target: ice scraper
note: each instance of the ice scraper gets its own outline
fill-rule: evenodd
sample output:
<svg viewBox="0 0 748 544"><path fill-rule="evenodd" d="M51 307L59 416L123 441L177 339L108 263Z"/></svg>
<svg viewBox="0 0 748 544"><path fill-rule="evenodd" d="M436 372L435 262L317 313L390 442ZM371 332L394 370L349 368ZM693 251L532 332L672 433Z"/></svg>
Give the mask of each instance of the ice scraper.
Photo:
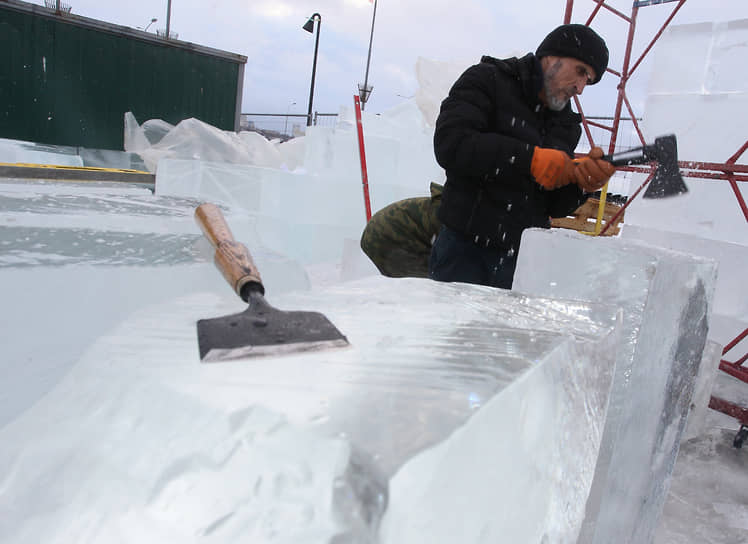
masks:
<svg viewBox="0 0 748 544"><path fill-rule="evenodd" d="M281 311L271 306L264 298L265 290L258 270L248 249L242 244L235 241L220 209L215 204L203 203L195 210L195 218L207 238L215 249L214 261L231 287L249 306L243 312L216 318L198 320L197 331L200 357L202 362L214 362L249 357L275 355L349 345L346 338L322 313L306 311Z"/></svg>

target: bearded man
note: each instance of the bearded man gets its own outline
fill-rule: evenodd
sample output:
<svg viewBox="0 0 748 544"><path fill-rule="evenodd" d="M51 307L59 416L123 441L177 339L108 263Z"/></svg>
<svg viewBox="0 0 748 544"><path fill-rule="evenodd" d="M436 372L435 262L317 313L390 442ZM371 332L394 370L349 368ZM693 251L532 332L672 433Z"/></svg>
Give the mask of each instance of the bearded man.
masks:
<svg viewBox="0 0 748 544"><path fill-rule="evenodd" d="M601 159L603 152L597 147L581 160L572 160L581 134L581 116L571 110L570 98L581 94L586 86L599 82L607 68L609 54L604 40L588 26L568 23L555 29L542 41L534 54L503 59L482 56L480 63L469 68L459 77L442 103L434 134L434 148L437 161L446 171L446 180L438 213L442 226L432 248L429 260L429 276L434 280L474 283L509 289L512 283L522 231L531 227L550 228L550 217L563 217L574 211L593 193L601 188L616 170L611 164Z"/></svg>

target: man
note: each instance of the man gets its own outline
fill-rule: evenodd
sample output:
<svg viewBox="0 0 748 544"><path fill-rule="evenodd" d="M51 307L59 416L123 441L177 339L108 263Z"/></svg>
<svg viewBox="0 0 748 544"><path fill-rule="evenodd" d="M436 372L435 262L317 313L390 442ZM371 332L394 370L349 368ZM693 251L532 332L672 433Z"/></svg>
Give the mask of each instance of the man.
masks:
<svg viewBox="0 0 748 544"><path fill-rule="evenodd" d="M437 212L441 199L442 186L432 182L430 186L431 197L418 197L401 200L384 207L373 215L366 225L360 241L361 248L383 275L391 277L428 277L428 264L432 246L441 225L437 218Z"/></svg>
<svg viewBox="0 0 748 544"><path fill-rule="evenodd" d="M595 148L583 159L575 161L571 158L581 135L581 116L571 110L570 97L582 93L586 85L598 83L607 67L608 50L602 38L586 25L568 24L556 28L542 42L534 54L500 60L486 56L460 76L443 102L435 127L434 146L437 162L445 169L447 178L438 215L442 225L430 255L429 276L436 280L474 283L506 288L511 288L522 231L531 227L550 228L550 217L563 217L577 209L590 194L601 188L616 170L611 164L600 159L603 150Z"/></svg>

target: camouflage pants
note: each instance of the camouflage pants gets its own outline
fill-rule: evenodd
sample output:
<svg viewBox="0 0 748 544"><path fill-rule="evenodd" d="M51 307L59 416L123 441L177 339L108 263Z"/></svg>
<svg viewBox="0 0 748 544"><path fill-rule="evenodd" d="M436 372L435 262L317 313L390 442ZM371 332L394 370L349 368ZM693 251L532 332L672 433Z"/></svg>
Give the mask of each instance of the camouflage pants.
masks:
<svg viewBox="0 0 748 544"><path fill-rule="evenodd" d="M429 277L428 266L432 244L441 226L436 216L441 197L441 186L435 183L431 183L431 197L421 197L405 199L391 204L374 214L364 230L361 239L361 248L383 275L391 277Z"/></svg>

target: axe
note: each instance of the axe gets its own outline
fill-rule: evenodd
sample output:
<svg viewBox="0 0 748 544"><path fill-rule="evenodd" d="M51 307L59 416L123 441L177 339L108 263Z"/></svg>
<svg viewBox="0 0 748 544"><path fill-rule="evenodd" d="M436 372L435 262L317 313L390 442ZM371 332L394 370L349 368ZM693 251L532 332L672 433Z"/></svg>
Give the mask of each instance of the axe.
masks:
<svg viewBox="0 0 748 544"><path fill-rule="evenodd" d="M676 136L672 134L656 138L654 144L646 145L610 155L601 157L615 166L637 165L655 161L657 165L654 177L644 193L643 198L653 199L669 197L688 192L688 189L684 182L678 167Z"/></svg>

